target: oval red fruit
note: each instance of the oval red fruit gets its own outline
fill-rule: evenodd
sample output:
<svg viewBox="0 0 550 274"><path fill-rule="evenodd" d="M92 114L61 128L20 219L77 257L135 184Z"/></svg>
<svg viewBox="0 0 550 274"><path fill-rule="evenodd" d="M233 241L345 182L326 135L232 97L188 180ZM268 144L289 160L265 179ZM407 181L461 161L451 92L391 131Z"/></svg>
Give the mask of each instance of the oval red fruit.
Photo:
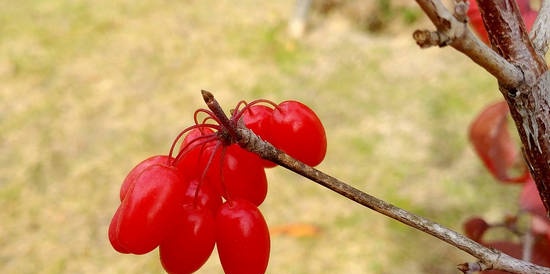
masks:
<svg viewBox="0 0 550 274"><path fill-rule="evenodd" d="M262 215L256 206L245 200L228 201L221 206L216 216L216 242L219 258L225 273L228 274L258 274L265 273L268 264L270 248L270 243L268 227Z"/></svg>
<svg viewBox="0 0 550 274"><path fill-rule="evenodd" d="M247 106L243 111L242 119L247 128L251 130L257 135L264 140L270 142L271 138L269 135L269 131L271 120L273 113L273 109L265 105L256 104L256 105ZM277 165L270 161L266 160L262 160L263 166L267 168L274 167Z"/></svg>
<svg viewBox="0 0 550 274"><path fill-rule="evenodd" d="M207 260L210 256L213 250L215 243L215 222L212 213L208 208L200 207L196 207L191 204L184 205L184 214L181 216L173 216L181 219L173 234L172 234L160 244L159 249L160 260L164 269L171 274L179 274L192 273L199 269Z"/></svg>
<svg viewBox="0 0 550 274"><path fill-rule="evenodd" d="M273 113L270 131L271 141L273 145L289 154L291 156L311 166L315 166L321 163L325 156L327 147L326 133L320 120L316 114L307 106L297 101L284 101L277 106Z"/></svg>
<svg viewBox="0 0 550 274"><path fill-rule="evenodd" d="M120 206L118 216L115 215L116 223L112 233L116 239L117 246L114 247L129 253L140 254L144 254L156 248L173 227L173 217L181 214L185 188L183 180L178 174L174 167L165 165L156 164L146 168L135 180L128 190Z"/></svg>
<svg viewBox="0 0 550 274"><path fill-rule="evenodd" d="M109 228L108 233L109 240L112 246L117 252L126 254L130 252L129 251L125 249L119 241L117 231L117 226L119 221L120 211L120 207L119 207L112 218L111 221Z"/></svg>
<svg viewBox="0 0 550 274"><path fill-rule="evenodd" d="M219 162L219 157L221 148L217 146L215 141L204 143L199 142L195 144L191 142L197 137L198 129L195 129L185 138L182 144L190 144L190 146L186 146L185 150L181 156L175 163L176 168L181 171L184 177L192 179L197 178L201 178L209 174L214 173L214 178L218 173L210 167L215 163ZM211 129L205 128L206 131ZM219 191L215 187L214 190ZM213 184L215 182L211 180Z"/></svg>
<svg viewBox="0 0 550 274"><path fill-rule="evenodd" d="M218 192L213 189L213 187L206 177L201 183L200 178L185 178L186 182L185 203L193 204L197 206L206 207L215 212L219 207L222 203L221 197Z"/></svg>
<svg viewBox="0 0 550 274"><path fill-rule="evenodd" d="M211 138L208 138L214 136L215 133L213 129L205 126L202 127L198 127L193 129L189 131L183 140L180 147L180 151L184 149L189 149L189 146L194 147L194 146L198 146L209 139Z"/></svg>
<svg viewBox="0 0 550 274"><path fill-rule="evenodd" d="M266 174L260 159L254 154L243 149L236 144L224 147L225 151L221 153L220 157L223 156L223 159L217 158L210 168L209 176L210 182L215 182L214 184L226 199L245 199L257 206L263 202L267 194L268 187Z"/></svg>
<svg viewBox="0 0 550 274"><path fill-rule="evenodd" d="M169 156L165 155L155 155L157 156L152 156L144 160L134 167L128 174L124 180L121 186L119 195L120 197L120 201L122 201L127 192L130 187L135 181L136 179L146 168L155 164L164 164L168 165L170 161Z"/></svg>

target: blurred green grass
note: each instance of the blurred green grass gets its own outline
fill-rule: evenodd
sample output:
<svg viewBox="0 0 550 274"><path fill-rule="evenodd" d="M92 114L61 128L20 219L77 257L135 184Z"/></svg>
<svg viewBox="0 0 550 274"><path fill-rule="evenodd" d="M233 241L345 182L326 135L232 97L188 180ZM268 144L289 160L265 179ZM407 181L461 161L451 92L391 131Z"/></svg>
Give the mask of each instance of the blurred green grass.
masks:
<svg viewBox="0 0 550 274"><path fill-rule="evenodd" d="M291 98L301 100L315 109L325 124L329 142L328 158L319 168L374 195L457 229L464 218L477 214L496 219L513 210L517 189L498 187L482 168L466 141L466 129L473 116L485 105L499 99L495 81L464 57L449 49L420 50L410 37L415 26L404 26L376 34L363 33L338 15L319 20L308 36L298 41L288 38L285 27L294 1L273 1L260 4L255 1L77 1L60 0L0 2L0 209L0 273L161 273L156 252L143 256L120 255L113 251L105 234L111 217L118 204L118 189L124 176L133 165L149 155L166 153L174 136L192 122L192 111L203 106L199 89L210 89L227 109L239 101L262 98L279 101ZM457 273L453 266L471 258L440 242L352 203L308 181L281 169L268 170L270 190L262 209L270 224L308 223L321 227L321 235L309 238L296 238L280 235L273 237L269 273ZM221 269L215 255L199 273L220 273Z"/></svg>

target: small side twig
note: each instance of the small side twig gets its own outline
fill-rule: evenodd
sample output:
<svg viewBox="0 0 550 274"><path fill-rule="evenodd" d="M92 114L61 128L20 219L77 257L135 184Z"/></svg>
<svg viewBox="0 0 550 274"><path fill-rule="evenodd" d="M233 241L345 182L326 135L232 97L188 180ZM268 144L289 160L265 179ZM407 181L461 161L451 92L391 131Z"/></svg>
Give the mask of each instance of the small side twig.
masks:
<svg viewBox="0 0 550 274"><path fill-rule="evenodd" d="M516 259L496 250L488 248L472 240L461 234L423 217L414 214L368 194L350 185L297 160L260 138L241 124L231 125L235 127L235 140L243 148L311 180L355 202L416 229L431 235L466 252L480 260L479 264L482 269L495 269L507 271L514 273L535 274L550 274L550 269ZM203 91L203 97L208 107L217 115L226 116L211 92ZM227 117L218 117L222 121L227 120Z"/></svg>
<svg viewBox="0 0 550 274"><path fill-rule="evenodd" d="M469 262L461 264L459 264L456 268L465 274L470 274L485 270L482 265L478 262L473 262L475 263Z"/></svg>
<svg viewBox="0 0 550 274"><path fill-rule="evenodd" d="M425 41L419 40L419 38L428 37L433 41L438 41L432 44L437 46L448 45L463 53L498 79L500 82L510 86L518 86L523 80L523 75L520 69L513 65L478 39L468 27L467 21L463 20L463 8L457 9L452 13L446 8L440 0L415 0L418 4L433 23L437 30L435 34L426 35L431 32L419 31L425 35L421 35L417 30L412 36L421 47L431 46ZM437 36L439 40L432 39Z"/></svg>

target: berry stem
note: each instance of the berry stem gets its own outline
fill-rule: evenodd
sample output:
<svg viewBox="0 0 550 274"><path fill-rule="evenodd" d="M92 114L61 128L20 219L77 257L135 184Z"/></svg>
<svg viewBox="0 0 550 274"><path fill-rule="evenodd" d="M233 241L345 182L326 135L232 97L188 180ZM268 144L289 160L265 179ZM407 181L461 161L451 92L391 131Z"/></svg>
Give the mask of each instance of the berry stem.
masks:
<svg viewBox="0 0 550 274"><path fill-rule="evenodd" d="M275 109L277 108L277 104L269 100L263 99L258 99L248 103L247 103L243 101L239 102L239 103L235 109L235 113L232 115L231 120L236 121L238 121L243 115L246 111L250 111L250 107L257 104L264 103L271 106ZM246 105L241 109L240 108L241 103L242 104Z"/></svg>
<svg viewBox="0 0 550 274"><path fill-rule="evenodd" d="M204 100L208 107L212 112L217 119L222 128L226 130L229 134L232 139L230 143L234 142L238 142L239 138L239 135L236 130L236 123L232 123L219 104L215 99L212 93L205 90L201 90L202 95Z"/></svg>
<svg viewBox="0 0 550 274"><path fill-rule="evenodd" d="M169 159L173 159L172 160L170 164L175 164L179 159L181 157L182 151L178 152L177 156L173 158L174 151L177 144L184 135L190 131L195 128L207 127L215 129L219 129L216 125L204 124L198 124L189 127L180 132L174 139L171 145L168 156L169 156Z"/></svg>
<svg viewBox="0 0 550 274"><path fill-rule="evenodd" d="M206 177L208 170L211 166L215 155L222 144L221 142L216 142L216 144L214 148L212 153L209 158L202 173L196 188L194 198L194 203L192 204L196 205L198 204L200 187L201 187ZM224 161L222 157L220 161ZM224 150L226 149L221 148Z"/></svg>

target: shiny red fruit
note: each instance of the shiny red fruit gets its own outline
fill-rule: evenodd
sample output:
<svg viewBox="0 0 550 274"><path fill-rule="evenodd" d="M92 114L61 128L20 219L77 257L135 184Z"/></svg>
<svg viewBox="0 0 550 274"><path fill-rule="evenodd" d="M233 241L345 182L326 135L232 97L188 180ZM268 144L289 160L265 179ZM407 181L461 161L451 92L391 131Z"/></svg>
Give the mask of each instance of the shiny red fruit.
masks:
<svg viewBox="0 0 550 274"><path fill-rule="evenodd" d="M265 105L255 104L257 105L247 106L243 111L242 118L245 125L259 136L263 138L266 133L266 130L269 126L269 121L273 113L273 109Z"/></svg>
<svg viewBox="0 0 550 274"><path fill-rule="evenodd" d="M120 201L122 201L127 192L130 187L135 181L136 179L146 168L155 164L163 164L168 165L170 161L169 156L163 155L158 155L147 158L134 167L128 174L124 180L121 186L120 191Z"/></svg>
<svg viewBox="0 0 550 274"><path fill-rule="evenodd" d="M205 177L213 177L207 175L210 173L219 174L219 171L214 171L212 167L213 163L219 162L219 155L222 147L217 145L220 142L216 139L207 138L213 136L214 133L212 129L208 128L195 128L184 138L180 150L184 149L181 156L178 156L175 166L180 170L185 178L192 179L199 179ZM221 196L219 189L215 188L214 181L210 180L212 184L211 186L214 190L218 191L218 195ZM204 141L211 140L208 142Z"/></svg>
<svg viewBox="0 0 550 274"><path fill-rule="evenodd" d="M126 254L130 253L119 241L117 234L117 225L119 221L120 211L120 207L119 207L112 218L111 221L108 232L108 236L111 244L112 246L117 252Z"/></svg>
<svg viewBox="0 0 550 274"><path fill-rule="evenodd" d="M273 145L289 154L289 155L306 164L311 166L315 166L321 163L325 156L327 148L326 134L323 126L317 115L308 106L296 101L284 101L277 106L273 113L270 130L271 142Z"/></svg>
<svg viewBox="0 0 550 274"><path fill-rule="evenodd" d="M201 182L199 178L195 177L196 178L185 178L186 184L186 189L185 194L184 203L193 204L197 206L204 207L209 209L214 212L222 205L222 201L221 197L218 192L214 190L210 182L205 178Z"/></svg>
<svg viewBox="0 0 550 274"><path fill-rule="evenodd" d="M219 258L225 273L228 274L258 274L265 273L268 264L270 248L270 243L268 227L262 215L256 206L245 200L228 201L221 206L215 218L216 224L216 242Z"/></svg>
<svg viewBox="0 0 550 274"><path fill-rule="evenodd" d="M196 146L210 138L207 137L213 136L215 133L213 129L205 126L201 127L198 127L193 129L189 131L183 140L180 147L180 150L192 147L194 143L195 145Z"/></svg>
<svg viewBox="0 0 550 274"><path fill-rule="evenodd" d="M196 207L191 204L184 205L184 212L182 216L172 216L175 218L181 218L173 234L172 234L160 244L159 249L160 260L164 269L171 274L183 274L192 273L199 269L207 260L210 256L213 250L215 243L215 222L212 213L208 208L200 207Z"/></svg>
<svg viewBox="0 0 550 274"><path fill-rule="evenodd" d="M251 106L246 107L243 111L242 119L247 128L251 130L262 139L269 142L271 140L271 136L269 136L269 131L271 120L273 113L273 109L268 106L256 104ZM276 166L276 164L267 160L262 160L262 164L267 168Z"/></svg>
<svg viewBox="0 0 550 274"><path fill-rule="evenodd" d="M185 186L183 180L174 167L160 164L155 164L144 169L129 188L120 206L111 223L109 230L109 235L114 248L128 253L143 254L149 252L158 246L169 232L173 229L173 218L182 214L182 205L184 197Z"/></svg>
<svg viewBox="0 0 550 274"><path fill-rule="evenodd" d="M220 153L221 161L218 157L211 167L212 172L209 172L209 178L219 190L226 199L245 199L258 206L263 202L267 194L268 187L266 174L260 159L255 155L241 148L237 144L233 144L224 148L225 152Z"/></svg>
<svg viewBox="0 0 550 274"><path fill-rule="evenodd" d="M205 178L203 184L213 190L213 195L223 196L231 199L242 198L247 199L256 205L260 205L266 197L267 191L267 178L260 158L253 154L241 148L236 144L225 147L216 147L215 144L205 144L204 146L200 146L193 148L180 159L175 165L181 170L186 178L194 179Z"/></svg>

